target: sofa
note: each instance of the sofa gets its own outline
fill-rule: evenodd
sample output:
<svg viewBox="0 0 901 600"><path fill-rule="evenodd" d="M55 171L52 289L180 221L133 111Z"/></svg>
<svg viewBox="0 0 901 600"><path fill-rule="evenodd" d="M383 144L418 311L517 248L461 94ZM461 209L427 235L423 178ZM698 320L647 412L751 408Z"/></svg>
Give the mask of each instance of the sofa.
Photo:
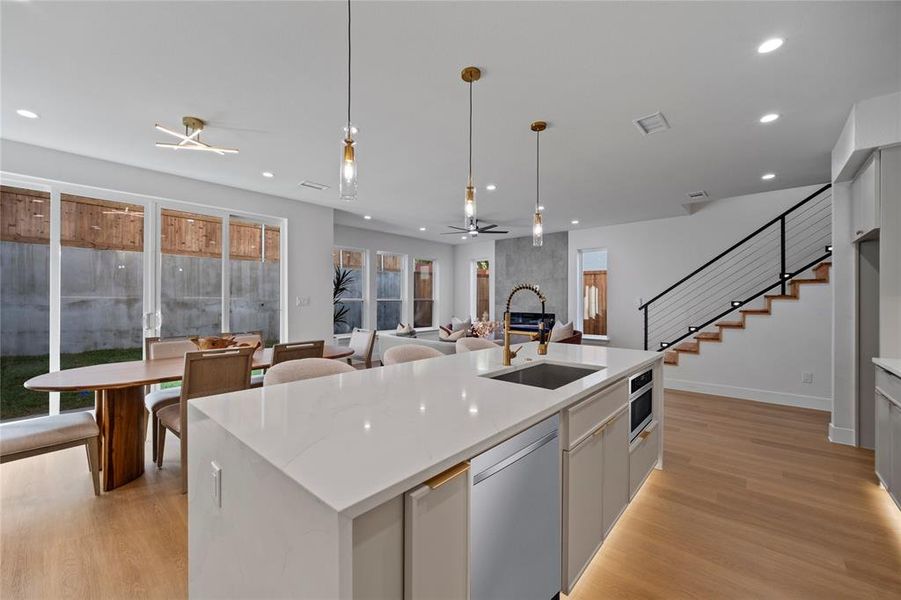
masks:
<svg viewBox="0 0 901 600"><path fill-rule="evenodd" d="M420 334L415 337L405 336L399 336L394 333L386 332L378 335L379 352L379 357L389 348L396 346L409 344L425 346L435 349L445 354L455 354L456 350L455 343L442 341L432 336L437 334L432 333Z"/></svg>

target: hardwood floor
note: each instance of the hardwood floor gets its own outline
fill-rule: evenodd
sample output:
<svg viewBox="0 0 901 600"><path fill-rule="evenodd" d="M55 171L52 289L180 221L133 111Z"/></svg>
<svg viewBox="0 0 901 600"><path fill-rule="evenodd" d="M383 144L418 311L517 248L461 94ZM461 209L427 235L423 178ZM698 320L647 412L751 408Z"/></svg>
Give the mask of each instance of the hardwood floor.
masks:
<svg viewBox="0 0 901 600"><path fill-rule="evenodd" d="M901 514L875 482L872 452L829 443L825 438L827 414L716 397L666 392L665 470L654 472L585 573L569 600L609 598L901 598ZM163 472L149 464L144 477L95 499L83 449L78 448L3 465L0 469L0 562L1 598L176 598L186 596L187 504L180 490L177 443L169 445Z"/></svg>

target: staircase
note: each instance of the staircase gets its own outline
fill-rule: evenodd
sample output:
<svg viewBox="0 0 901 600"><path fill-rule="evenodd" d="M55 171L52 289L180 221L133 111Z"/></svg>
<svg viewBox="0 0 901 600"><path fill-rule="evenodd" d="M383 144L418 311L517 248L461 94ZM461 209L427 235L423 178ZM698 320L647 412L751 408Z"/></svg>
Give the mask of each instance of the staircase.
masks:
<svg viewBox="0 0 901 600"><path fill-rule="evenodd" d="M797 301L800 297L801 286L811 284L829 284L829 272L831 265L831 261L823 261L813 268L814 278L796 278L789 281L789 294L764 294L765 307L738 309L740 319L719 321L713 324L715 331L703 331L694 336L692 341L683 341L672 348L664 351L665 357L663 362L667 365L678 365L680 353L700 354L702 342L722 342L722 334L724 329L745 329L748 325L748 315L770 315L773 303L779 301Z"/></svg>
<svg viewBox="0 0 901 600"><path fill-rule="evenodd" d="M722 343L724 329L744 329L750 326L749 317L769 316L774 302L799 301L802 286L828 283L831 264L831 185L826 185L731 246L640 306L644 322L644 348L665 352L665 364L677 367L681 353L700 354L703 343Z"/></svg>

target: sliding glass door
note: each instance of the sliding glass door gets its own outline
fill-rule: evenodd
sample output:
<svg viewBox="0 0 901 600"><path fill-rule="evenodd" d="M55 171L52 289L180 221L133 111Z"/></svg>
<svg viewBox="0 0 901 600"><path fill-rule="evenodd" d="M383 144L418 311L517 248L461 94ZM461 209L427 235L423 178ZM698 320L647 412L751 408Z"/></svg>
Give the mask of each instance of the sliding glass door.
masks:
<svg viewBox="0 0 901 600"><path fill-rule="evenodd" d="M276 225L232 215L229 219L229 331L234 332L260 332L265 346L279 342L281 316L280 281L280 228Z"/></svg>

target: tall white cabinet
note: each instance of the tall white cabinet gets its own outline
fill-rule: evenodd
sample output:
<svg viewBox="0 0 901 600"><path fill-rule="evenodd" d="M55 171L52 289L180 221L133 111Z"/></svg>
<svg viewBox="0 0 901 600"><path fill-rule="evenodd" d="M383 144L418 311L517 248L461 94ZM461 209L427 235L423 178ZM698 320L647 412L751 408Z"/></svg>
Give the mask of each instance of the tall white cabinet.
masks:
<svg viewBox="0 0 901 600"><path fill-rule="evenodd" d="M876 432L875 464L876 474L897 505L901 509L901 376L897 370L888 368L877 359L876 378ZM901 368L901 360L895 360L899 364Z"/></svg>

